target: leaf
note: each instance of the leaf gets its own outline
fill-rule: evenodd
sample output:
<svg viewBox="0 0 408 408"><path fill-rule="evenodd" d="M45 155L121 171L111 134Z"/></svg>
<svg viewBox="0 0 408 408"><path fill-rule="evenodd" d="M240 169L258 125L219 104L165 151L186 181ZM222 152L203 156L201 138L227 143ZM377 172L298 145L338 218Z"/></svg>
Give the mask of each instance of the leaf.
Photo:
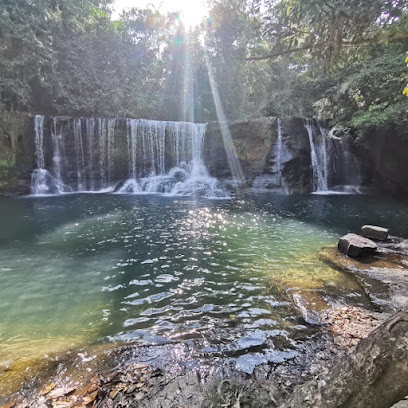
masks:
<svg viewBox="0 0 408 408"><path fill-rule="evenodd" d="M55 383L49 383L51 384L44 385L41 389L39 393L42 397L43 396L49 393L54 389L55 389L56 385Z"/></svg>
<svg viewBox="0 0 408 408"><path fill-rule="evenodd" d="M0 408L14 408L15 406L15 402L9 402L11 403L6 403L6 404L1 406Z"/></svg>
<svg viewBox="0 0 408 408"><path fill-rule="evenodd" d="M147 365L145 364L137 364L132 367L135 369L140 369L147 368Z"/></svg>
<svg viewBox="0 0 408 408"><path fill-rule="evenodd" d="M85 405L91 404L96 399L98 392L98 390L97 390L92 393L93 394L88 395L82 399L82 403Z"/></svg>
<svg viewBox="0 0 408 408"><path fill-rule="evenodd" d="M114 399L117 395L120 392L126 387L125 384L117 384L114 389L111 391L110 395L109 395L111 399Z"/></svg>
<svg viewBox="0 0 408 408"><path fill-rule="evenodd" d="M75 405L74 401L67 401L62 400L58 401L53 401L52 403L52 407L55 408L67 408L72 407Z"/></svg>
<svg viewBox="0 0 408 408"><path fill-rule="evenodd" d="M76 388L74 387L63 387L65 388L61 388L55 389L48 394L48 397L52 399L56 399L69 394L76 390Z"/></svg>

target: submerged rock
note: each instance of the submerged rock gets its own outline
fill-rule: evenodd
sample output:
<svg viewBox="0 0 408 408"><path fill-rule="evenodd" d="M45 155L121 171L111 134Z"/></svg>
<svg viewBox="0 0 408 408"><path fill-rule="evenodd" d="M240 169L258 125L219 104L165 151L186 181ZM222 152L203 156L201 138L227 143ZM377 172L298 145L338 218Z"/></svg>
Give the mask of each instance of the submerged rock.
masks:
<svg viewBox="0 0 408 408"><path fill-rule="evenodd" d="M388 238L389 230L385 228L377 226L369 225L363 225L361 229L361 235L367 238L377 240L384 241Z"/></svg>
<svg viewBox="0 0 408 408"><path fill-rule="evenodd" d="M370 255L377 251L377 245L372 241L366 238L360 236L356 234L349 233L341 238L338 243L338 249L342 252L351 257L360 257Z"/></svg>

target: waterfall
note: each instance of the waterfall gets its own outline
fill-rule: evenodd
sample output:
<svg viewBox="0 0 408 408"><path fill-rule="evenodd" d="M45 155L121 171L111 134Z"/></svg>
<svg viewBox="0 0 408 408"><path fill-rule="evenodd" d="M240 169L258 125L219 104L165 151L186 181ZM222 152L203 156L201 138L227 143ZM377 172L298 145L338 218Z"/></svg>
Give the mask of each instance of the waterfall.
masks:
<svg viewBox="0 0 408 408"><path fill-rule="evenodd" d="M74 139L76 156L77 185L77 191L86 191L84 172L85 163L83 143L82 134L82 123L81 119L74 119L73 126Z"/></svg>
<svg viewBox="0 0 408 408"><path fill-rule="evenodd" d="M159 121L139 119L87 118L74 118L60 117L46 118L36 115L34 122L37 167L32 176L32 193L37 195L42 194L59 194L67 192L86 192L113 191L130 194L139 193L162 193L170 195L191 195L195 194L208 197L226 197L227 194L216 179L211 177L203 161L203 148L206 129L206 125L184 122ZM47 166L48 161L53 165Z"/></svg>
<svg viewBox="0 0 408 408"><path fill-rule="evenodd" d="M196 194L208 197L226 197L227 195L217 180L209 175L206 167L203 162L203 146L206 128L206 124L197 124L185 122L164 122L158 121L129 119L127 123L127 140L129 163L129 172L130 178L118 189L118 193L162 193L170 195L192 195ZM140 159L141 165L137 166Z"/></svg>
<svg viewBox="0 0 408 408"><path fill-rule="evenodd" d="M305 120L305 127L309 137L311 161L313 172L313 181L314 193L321 194L341 194L360 193L361 177L361 171L357 159L351 150L350 143L341 138L331 137L328 129L317 121L315 126L311 119Z"/></svg>
<svg viewBox="0 0 408 408"><path fill-rule="evenodd" d="M64 146L61 142L61 135L58 129L58 123L57 118L53 118L51 132L53 153L52 162L53 163L52 170L54 177L55 188L59 194L66 192L73 191L69 186L65 185L62 176L63 172L63 155L65 150Z"/></svg>
<svg viewBox="0 0 408 408"><path fill-rule="evenodd" d="M278 129L277 148L277 171L279 175L281 188L285 192L287 192L287 189L285 181L282 170L282 161L283 143L283 139L282 124L281 119L278 119L277 122Z"/></svg>
<svg viewBox="0 0 408 408"><path fill-rule="evenodd" d="M99 173L101 188L106 188L106 177L105 173L106 167L106 119L102 118L98 118L98 134L99 156L99 163L100 175Z"/></svg>
<svg viewBox="0 0 408 408"><path fill-rule="evenodd" d="M107 122L107 131L106 129L107 137L107 167L108 165L107 173L108 173L107 177L109 182L113 180L114 164L113 154L114 152L114 139L115 133L116 119L112 118L110 118Z"/></svg>
<svg viewBox="0 0 408 408"><path fill-rule="evenodd" d="M44 123L44 116L38 115L36 115L34 119L35 142L35 152L37 164L37 169L44 169L44 151L43 147L44 131L43 127Z"/></svg>
<svg viewBox="0 0 408 408"><path fill-rule="evenodd" d="M31 189L33 194L37 195L48 194L47 177L47 170L44 169L45 162L44 157L43 141L44 137L44 131L43 126L44 120L44 116L36 115L34 119L35 148L35 153L37 168L32 172L31 183Z"/></svg>
<svg viewBox="0 0 408 408"><path fill-rule="evenodd" d="M305 121L305 127L307 131L309 139L310 145L310 149L311 159L313 174L313 180L314 192L321 192L328 191L328 180L327 157L326 137L322 134L318 135L315 128L312 123L313 122L309 119Z"/></svg>
<svg viewBox="0 0 408 408"><path fill-rule="evenodd" d="M52 134L53 152L54 150L53 159L53 168L55 176L57 179L61 180L61 161L60 148L59 137L57 131L57 119L53 118L52 130Z"/></svg>
<svg viewBox="0 0 408 408"><path fill-rule="evenodd" d="M88 143L88 156L89 166L88 173L89 187L91 191L95 191L95 185L94 162L94 154L95 132L95 118L86 118L86 132Z"/></svg>
<svg viewBox="0 0 408 408"><path fill-rule="evenodd" d="M31 178L31 190L34 195L58 194L64 191L64 186L60 178L60 166L59 162L60 160L58 143L56 139L56 126L54 129L53 136L53 143L56 148L56 151L53 155L53 166L56 171L57 176L52 175L45 167L44 138L44 116L36 115L34 119L35 149L35 154L37 167L33 172Z"/></svg>
<svg viewBox="0 0 408 408"><path fill-rule="evenodd" d="M291 160L293 158L286 146L283 139L283 128L281 119L277 119L277 137L276 142L273 146L269 159L266 173L255 177L252 183L252 187L256 190L264 190L275 191L281 193L288 193L289 189L284 176L284 164Z"/></svg>

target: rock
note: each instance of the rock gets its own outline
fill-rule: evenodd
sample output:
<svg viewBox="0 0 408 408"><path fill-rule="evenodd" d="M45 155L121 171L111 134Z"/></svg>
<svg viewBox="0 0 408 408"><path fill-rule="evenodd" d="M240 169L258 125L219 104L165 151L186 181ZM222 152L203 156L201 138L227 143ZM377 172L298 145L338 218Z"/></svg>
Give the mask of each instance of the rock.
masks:
<svg viewBox="0 0 408 408"><path fill-rule="evenodd" d="M270 152L277 138L277 123L276 118L269 117L243 121L228 121L228 130L231 136L239 163L242 168L246 181L250 180L254 177L263 173ZM207 127L203 154L204 162L207 164L210 174L214 174L217 178L228 179L236 176L232 173L225 147L223 134L225 125L223 125L218 122L210 122Z"/></svg>
<svg viewBox="0 0 408 408"><path fill-rule="evenodd" d="M377 309L386 312L392 312L400 309L408 305L408 264L405 263L406 257L406 253L398 253L384 252L382 245L378 245L378 251L373 256L362 258L356 258L346 257L335 248L323 248L319 254L319 258L324 262L335 268L351 274L363 289L371 303L376 305Z"/></svg>
<svg viewBox="0 0 408 408"><path fill-rule="evenodd" d="M245 373L252 375L254 370L256 366L263 364L267 364L269 362L268 361L264 355L260 353L254 353L252 354L248 354L240 356L236 361L236 369Z"/></svg>
<svg viewBox="0 0 408 408"><path fill-rule="evenodd" d="M351 257L360 257L369 255L375 253L377 249L377 245L372 241L368 239L355 234L350 233L344 236L339 240L338 245L338 250L342 252Z"/></svg>
<svg viewBox="0 0 408 408"><path fill-rule="evenodd" d="M388 237L389 230L388 229L377 226L369 225L363 225L361 229L361 235L367 238L372 239L383 241L385 241Z"/></svg>
<svg viewBox="0 0 408 408"><path fill-rule="evenodd" d="M388 408L408 394L408 383L406 379L408 375L408 350L406 346L408 342L408 308L394 315L375 330L370 335L359 342L355 350L338 360L329 373L321 373L296 388L284 404L280 404L280 408L336 408L340 407L357 408Z"/></svg>

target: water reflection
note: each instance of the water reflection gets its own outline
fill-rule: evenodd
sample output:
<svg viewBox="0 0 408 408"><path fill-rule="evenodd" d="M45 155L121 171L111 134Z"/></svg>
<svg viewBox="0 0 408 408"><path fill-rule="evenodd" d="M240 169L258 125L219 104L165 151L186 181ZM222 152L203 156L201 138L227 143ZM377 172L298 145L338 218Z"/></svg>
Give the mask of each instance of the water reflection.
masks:
<svg viewBox="0 0 408 408"><path fill-rule="evenodd" d="M361 197L279 196L260 196L251 201L216 202L148 196L88 195L22 199L0 198L0 222L8 227L0 234L0 343L2 347L1 360L16 358L32 345L41 344L41 353L47 343L50 349L62 339L66 349L78 344L126 340L155 343L192 339L197 349L214 352L234 353L263 348L271 354L279 338L285 338L289 345L296 332L304 330L300 316L292 302L300 297L310 310L319 310L337 302L365 303L366 299L353 280L321 263L317 255L322 246L334 244L339 235L373 219L383 221L397 233L405 233L407 215L404 206L378 203Z"/></svg>

